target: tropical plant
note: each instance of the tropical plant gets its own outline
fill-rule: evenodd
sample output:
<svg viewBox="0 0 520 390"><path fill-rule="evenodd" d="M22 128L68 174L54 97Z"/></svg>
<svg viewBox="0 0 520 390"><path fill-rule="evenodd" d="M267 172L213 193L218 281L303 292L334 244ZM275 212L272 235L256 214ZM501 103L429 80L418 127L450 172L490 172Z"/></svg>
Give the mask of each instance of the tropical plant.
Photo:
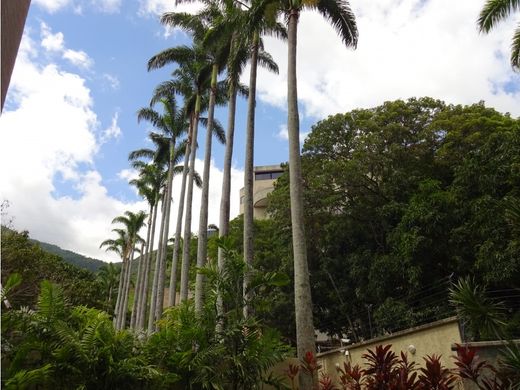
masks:
<svg viewBox="0 0 520 390"><path fill-rule="evenodd" d="M113 312L113 304L112 300L115 289L117 288L119 275L121 268L117 267L112 263L108 263L100 268L97 273L97 277L104 291L105 299L105 310L109 313Z"/></svg>
<svg viewBox="0 0 520 390"><path fill-rule="evenodd" d="M118 330L125 327L130 284L132 263L135 252L140 252L135 246L145 242L138 234L139 230L144 226L146 215L142 210L136 213L127 210L124 214L113 219L112 224L116 223L123 224L124 229L113 229L118 235L118 239L109 239L102 242L100 247L107 247L107 250L114 251L120 255L123 262L119 281L119 285L114 316L114 325Z"/></svg>
<svg viewBox="0 0 520 390"><path fill-rule="evenodd" d="M188 122L182 110L178 107L174 91L168 91L156 90L150 104L150 108L143 108L138 111L138 121L146 120L162 132L157 137L162 140L164 146L157 149L154 161L166 167L167 171L163 204L160 227L159 246L157 254L149 317L149 331L154 322L154 319L159 318L162 313L163 307L164 284L166 267L166 252L168 236L172 193L172 183L175 170L180 171L176 166L185 150L185 145L179 145L180 139L188 129ZM162 107L162 115L152 108L159 103Z"/></svg>
<svg viewBox="0 0 520 390"><path fill-rule="evenodd" d="M185 96L185 111L190 118L191 123L190 142L190 158L188 172L188 185L186 199L186 208L184 230L184 240L181 275L181 288L180 295L181 301L185 301L188 296L189 247L189 239L191 232L192 204L193 192L195 159L196 153L198 126L200 117L202 96L205 92L207 87L211 66L207 61L206 54L200 45L195 45L191 47L186 46L171 48L166 50L152 57L148 62L148 70L160 68L172 62L179 64L179 68L175 70L173 74L178 80L176 84L181 86L177 90Z"/></svg>
<svg viewBox="0 0 520 390"><path fill-rule="evenodd" d="M477 23L481 32L487 33L494 29L499 22L507 18L513 12L520 10L520 2L517 0L487 0L480 13ZM520 70L520 23L514 33L511 48L511 55L510 59L511 65L516 71Z"/></svg>
<svg viewBox="0 0 520 390"><path fill-rule="evenodd" d="M227 243L220 240L219 244L224 246L227 261L225 268L221 273L215 264L210 264L201 270L207 278L207 296L202 313L197 313L191 301L168 309L159 324L159 331L151 336L147 349L149 357L161 368L179 376L181 388L250 389L259 388L268 369L288 355L289 348L281 342L277 332L262 325L260 321L253 318L244 319L242 313L243 302L242 285L244 262L238 252L231 250ZM271 285L280 285L287 282L287 278L275 273L261 275L257 272L254 279L255 283L251 288L259 289ZM222 328L217 333L215 326L219 320L215 305L218 287L226 309Z"/></svg>
<svg viewBox="0 0 520 390"><path fill-rule="evenodd" d="M99 310L81 306L71 307L65 298L62 289L57 285L44 281L41 285L41 289L36 310L14 309L2 312L2 340L10 347L2 350L2 374L3 387L10 389L42 388L49 389L68 389L72 388L95 389L116 389L128 387L133 388L152 384L159 381L158 371L148 363L140 352L141 346L137 339L129 332L115 330L107 313Z"/></svg>
<svg viewBox="0 0 520 390"><path fill-rule="evenodd" d="M139 267L137 288L134 301L135 305L132 311L131 326L139 330L143 330L145 325L145 316L148 299L149 285L149 275L151 267L151 261L159 201L161 196L160 192L166 178L162 169L157 164L151 163L145 163L140 160L133 160L131 166L139 171L139 177L130 181L129 184L136 186L140 195L146 199L150 207L148 217L146 241L145 254L142 253L139 263Z"/></svg>
<svg viewBox="0 0 520 390"><path fill-rule="evenodd" d="M450 289L450 303L456 307L459 315L467 328L467 336L475 341L500 339L504 337L502 329L506 324L505 309L502 303L492 299L487 296L484 288L478 284L472 279L468 277L459 279Z"/></svg>

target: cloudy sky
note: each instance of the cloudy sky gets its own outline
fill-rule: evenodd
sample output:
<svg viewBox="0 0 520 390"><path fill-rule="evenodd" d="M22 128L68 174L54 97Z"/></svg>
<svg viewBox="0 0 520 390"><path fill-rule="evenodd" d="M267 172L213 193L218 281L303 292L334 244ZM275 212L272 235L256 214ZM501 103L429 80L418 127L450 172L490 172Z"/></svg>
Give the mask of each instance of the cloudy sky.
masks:
<svg viewBox="0 0 520 390"><path fill-rule="evenodd" d="M127 157L130 151L147 145L146 136L151 129L145 124L137 124L135 111L148 104L153 87L168 78L172 68L146 72L147 59L163 49L188 42L188 37L178 31L167 31L157 21L162 12L174 9L174 0L33 0L3 113L0 119L0 199L10 201L9 213L17 229L28 229L31 236L89 256L111 261L117 258L98 249L99 243L110 236L111 220L125 211L146 209L146 205L127 183L133 172L128 168ZM520 116L520 76L511 71L508 60L510 41L515 25L514 17L503 23L491 34L484 36L478 33L475 22L484 0L390 0L352 1L351 5L356 15L360 34L358 48L354 51L344 48L333 30L316 13L303 13L299 27L298 68L302 134L308 132L313 124L331 114L378 105L390 99L430 96L452 103L470 104L481 100L500 111ZM267 165L286 161L288 157L286 122L286 44L266 38L266 47L281 67L279 76L260 71L255 165ZM240 101L238 108L232 188L232 217L238 214L238 192L243 182L245 102ZM222 173L223 146L214 147L210 187L210 223L217 223ZM200 193L194 193L193 231L197 230ZM197 162L202 172L203 136ZM225 126L225 109L219 109L217 115ZM173 182L178 190L179 178Z"/></svg>

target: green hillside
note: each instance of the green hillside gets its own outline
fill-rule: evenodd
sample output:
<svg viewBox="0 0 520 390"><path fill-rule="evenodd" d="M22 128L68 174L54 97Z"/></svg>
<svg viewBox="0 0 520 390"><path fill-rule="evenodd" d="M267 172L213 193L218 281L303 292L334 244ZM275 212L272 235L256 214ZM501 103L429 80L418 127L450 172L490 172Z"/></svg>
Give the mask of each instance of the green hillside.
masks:
<svg viewBox="0 0 520 390"><path fill-rule="evenodd" d="M96 273L98 269L106 263L106 262L96 259L84 256L80 254L67 250L65 250L53 244L51 244L32 239L31 241L39 245L43 249L48 252L55 254L61 257L66 262L91 271Z"/></svg>

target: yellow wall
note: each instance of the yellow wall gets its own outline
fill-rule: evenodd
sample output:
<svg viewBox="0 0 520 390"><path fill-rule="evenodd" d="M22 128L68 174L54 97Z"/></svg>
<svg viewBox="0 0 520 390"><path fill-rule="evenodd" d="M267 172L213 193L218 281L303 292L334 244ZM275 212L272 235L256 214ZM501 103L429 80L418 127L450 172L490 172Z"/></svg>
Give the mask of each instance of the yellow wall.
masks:
<svg viewBox="0 0 520 390"><path fill-rule="evenodd" d="M333 379L338 380L336 363L343 367L343 363L349 360L352 365L359 364L362 368L364 365L364 361L361 356L366 353L367 349L373 349L378 345L384 345L391 344L394 352L399 355L401 351L405 351L410 361L414 361L419 365L424 366L424 362L423 358L427 355L441 355L441 361L446 367L451 368L455 367L453 360L449 357L455 354L451 349L451 345L455 343L461 343L461 337L456 317L452 317L444 320L410 329L364 342L347 346L343 348L323 353L317 355L319 363L323 366L323 370L329 374ZM416 350L415 354L407 352L410 345L414 346ZM348 356L345 356L345 351L348 351Z"/></svg>

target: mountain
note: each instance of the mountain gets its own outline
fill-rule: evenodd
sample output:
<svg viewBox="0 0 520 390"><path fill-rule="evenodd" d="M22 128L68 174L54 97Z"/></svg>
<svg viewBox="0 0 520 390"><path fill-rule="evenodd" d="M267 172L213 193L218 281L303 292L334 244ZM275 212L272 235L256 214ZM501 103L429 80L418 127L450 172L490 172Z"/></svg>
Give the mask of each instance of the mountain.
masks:
<svg viewBox="0 0 520 390"><path fill-rule="evenodd" d="M91 271L96 273L99 268L107 263L103 261L96 259L88 257L82 255L69 250L65 250L55 245L43 242L37 240L31 239L31 241L41 246L42 249L46 251L57 255L61 257L66 262Z"/></svg>

